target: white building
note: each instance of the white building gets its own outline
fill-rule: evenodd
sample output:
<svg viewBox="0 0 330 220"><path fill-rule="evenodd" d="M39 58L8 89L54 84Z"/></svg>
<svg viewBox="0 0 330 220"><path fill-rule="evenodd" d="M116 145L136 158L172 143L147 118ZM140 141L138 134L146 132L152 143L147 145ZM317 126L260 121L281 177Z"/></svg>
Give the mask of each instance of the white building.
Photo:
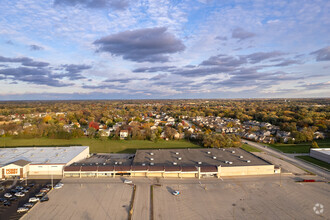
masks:
<svg viewBox="0 0 330 220"><path fill-rule="evenodd" d="M72 146L70 147L40 147L8 148L0 148L0 159L1 179L21 178L37 178L41 176L56 175L63 175L63 167L67 166L73 163L86 158L89 157L89 146Z"/></svg>
<svg viewBox="0 0 330 220"><path fill-rule="evenodd" d="M330 163L330 148L311 148L310 151L310 156L319 160L321 160L325 162Z"/></svg>

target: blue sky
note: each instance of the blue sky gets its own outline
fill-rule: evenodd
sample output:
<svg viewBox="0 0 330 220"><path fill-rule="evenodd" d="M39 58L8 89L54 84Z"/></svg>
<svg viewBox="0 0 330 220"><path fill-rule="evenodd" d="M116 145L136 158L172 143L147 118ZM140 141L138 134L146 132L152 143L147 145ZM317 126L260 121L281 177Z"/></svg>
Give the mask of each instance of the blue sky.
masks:
<svg viewBox="0 0 330 220"><path fill-rule="evenodd" d="M168 0L58 0L44 1L22 0L2 0L0 11L0 100L63 99L129 99L204 98L273 98L330 97L330 2L325 0L306 1L302 0L282 1L258 0L254 1L240 0L235 1L223 0Z"/></svg>

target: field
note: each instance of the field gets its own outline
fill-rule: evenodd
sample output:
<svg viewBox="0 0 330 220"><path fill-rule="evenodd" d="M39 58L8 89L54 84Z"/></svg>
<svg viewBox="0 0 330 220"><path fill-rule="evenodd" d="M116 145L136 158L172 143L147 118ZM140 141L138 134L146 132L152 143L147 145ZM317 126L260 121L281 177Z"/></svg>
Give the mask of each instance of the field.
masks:
<svg viewBox="0 0 330 220"><path fill-rule="evenodd" d="M245 144L244 144L240 147L243 149L249 152L260 152L262 151L258 149L249 145Z"/></svg>
<svg viewBox="0 0 330 220"><path fill-rule="evenodd" d="M269 146L278 150L284 153L309 153L310 147L311 147L311 143L300 143L298 144L270 144ZM318 140L317 142L320 148L329 148L330 146L330 139L326 139L324 140Z"/></svg>
<svg viewBox="0 0 330 220"><path fill-rule="evenodd" d="M66 140L64 139L51 139L45 138L23 139L16 139L8 137L4 138L0 138L0 147L26 146L66 146L75 145L90 146L90 153L135 153L136 149L141 149L154 148L158 149L165 148L195 148L199 146L185 140L179 140L169 141L161 140L157 142L153 142L144 140L113 140L105 139L107 140L96 139L82 138Z"/></svg>
<svg viewBox="0 0 330 220"><path fill-rule="evenodd" d="M320 160L314 158L309 156L295 156L301 159L317 165L325 168L329 170L330 170L330 164Z"/></svg>

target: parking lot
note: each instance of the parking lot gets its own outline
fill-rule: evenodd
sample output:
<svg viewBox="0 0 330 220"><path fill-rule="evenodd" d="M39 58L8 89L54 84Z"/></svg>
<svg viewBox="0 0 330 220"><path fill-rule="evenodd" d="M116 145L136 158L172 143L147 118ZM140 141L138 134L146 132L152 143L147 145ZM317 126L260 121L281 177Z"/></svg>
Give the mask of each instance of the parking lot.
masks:
<svg viewBox="0 0 330 220"><path fill-rule="evenodd" d="M7 181L2 184L5 188L5 190L0 193L0 198L5 199L10 202L10 206L6 206L5 207L4 202L0 202L0 219L9 219L13 220L15 219L19 219L23 216L24 212L20 213L17 213L17 209L27 203L28 203L30 197L34 197L39 191L43 187L51 181L47 180L29 180L27 183L29 185L25 185L26 183L25 181L17 181L15 185L14 185L13 181ZM22 186L25 190L29 186L29 190L24 193L24 196L20 197L16 196L14 192L10 191L13 190L18 186ZM9 193L11 194L11 198L5 198L5 193ZM60 180L54 180L54 184L58 182ZM8 187L13 186L10 188Z"/></svg>
<svg viewBox="0 0 330 220"><path fill-rule="evenodd" d="M194 179L130 178L137 187L136 191L132 219L152 219L152 213L151 209L153 206L153 219L187 219L191 220L198 219L327 219L330 214L330 200L329 195L330 187L328 183L297 183L298 177L291 175L284 176L263 176L226 178L222 179L209 178L200 180ZM46 203L40 203L31 210L23 219L44 219L45 215L49 219L128 219L129 208L132 196L132 185L122 183L123 179L118 178L100 179L90 179L86 178L78 179L63 179L64 185L62 189L54 190L49 194L50 200ZM160 185L154 187L153 196L153 205L151 205L150 186L156 183ZM174 190L180 191L180 195L171 195ZM307 176L302 178L317 178L315 177ZM320 210L321 206L315 204L322 204L322 211ZM319 213L315 213L314 206Z"/></svg>
<svg viewBox="0 0 330 220"><path fill-rule="evenodd" d="M63 179L64 186L60 189L54 190L48 194L50 199L47 203L40 203L29 212L23 219L26 220L45 219L73 219L126 219L128 218L129 209L133 188L131 185L124 184L119 178L114 180L92 179Z"/></svg>

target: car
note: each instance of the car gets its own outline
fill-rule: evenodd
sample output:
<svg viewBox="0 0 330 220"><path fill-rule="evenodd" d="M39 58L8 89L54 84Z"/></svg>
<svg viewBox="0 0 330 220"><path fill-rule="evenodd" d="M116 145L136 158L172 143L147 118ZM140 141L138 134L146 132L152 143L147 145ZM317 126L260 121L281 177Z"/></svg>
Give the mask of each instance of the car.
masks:
<svg viewBox="0 0 330 220"><path fill-rule="evenodd" d="M54 189L58 189L62 188L63 185L61 184L56 184L54 187Z"/></svg>
<svg viewBox="0 0 330 220"><path fill-rule="evenodd" d="M35 195L37 197L42 197L47 193L44 192L40 192Z"/></svg>
<svg viewBox="0 0 330 220"><path fill-rule="evenodd" d="M22 186L16 186L16 190L23 190L25 188Z"/></svg>
<svg viewBox="0 0 330 220"><path fill-rule="evenodd" d="M22 206L30 208L34 206L34 203L26 203Z"/></svg>
<svg viewBox="0 0 330 220"><path fill-rule="evenodd" d="M11 193L5 193L4 196L5 198L9 198L13 196L12 195Z"/></svg>
<svg viewBox="0 0 330 220"><path fill-rule="evenodd" d="M44 202L49 200L49 197L47 196L45 196L41 198L40 201L40 202Z"/></svg>
<svg viewBox="0 0 330 220"><path fill-rule="evenodd" d="M32 202L34 203L39 201L39 198L35 197L31 197L30 199L29 197L29 203Z"/></svg>
<svg viewBox="0 0 330 220"><path fill-rule="evenodd" d="M8 200L4 198L0 198L0 202L4 202Z"/></svg>
<svg viewBox="0 0 330 220"><path fill-rule="evenodd" d="M18 213L25 212L26 212L30 209L29 208L25 207L19 207L17 210Z"/></svg>
<svg viewBox="0 0 330 220"><path fill-rule="evenodd" d="M48 188L43 188L39 191L42 192L46 192L46 193L50 191L50 189Z"/></svg>
<svg viewBox="0 0 330 220"><path fill-rule="evenodd" d="M172 195L178 196L176 195L180 195L180 191L174 191L173 190Z"/></svg>
<svg viewBox="0 0 330 220"><path fill-rule="evenodd" d="M10 201L6 201L5 203L4 201L4 206L11 206L11 202Z"/></svg>
<svg viewBox="0 0 330 220"><path fill-rule="evenodd" d="M3 187L2 185L0 188L0 191L4 191L5 189L4 185Z"/></svg>
<svg viewBox="0 0 330 220"><path fill-rule="evenodd" d="M46 188L52 188L53 185L51 184L46 184Z"/></svg>
<svg viewBox="0 0 330 220"><path fill-rule="evenodd" d="M124 182L126 184L132 184L132 181L127 179L125 179Z"/></svg>
<svg viewBox="0 0 330 220"><path fill-rule="evenodd" d="M14 197L9 198L9 201L16 201L18 198L16 196L12 196Z"/></svg>
<svg viewBox="0 0 330 220"><path fill-rule="evenodd" d="M20 192L24 193L28 193L30 191L28 189L24 189Z"/></svg>
<svg viewBox="0 0 330 220"><path fill-rule="evenodd" d="M25 195L25 194L21 192L17 192L16 194L15 192L15 196L20 197L24 197Z"/></svg>
<svg viewBox="0 0 330 220"><path fill-rule="evenodd" d="M11 189L10 192L12 193L16 193L20 191L16 189L15 189Z"/></svg>
<svg viewBox="0 0 330 220"><path fill-rule="evenodd" d="M28 186L31 188L35 186L35 183L30 183Z"/></svg>

